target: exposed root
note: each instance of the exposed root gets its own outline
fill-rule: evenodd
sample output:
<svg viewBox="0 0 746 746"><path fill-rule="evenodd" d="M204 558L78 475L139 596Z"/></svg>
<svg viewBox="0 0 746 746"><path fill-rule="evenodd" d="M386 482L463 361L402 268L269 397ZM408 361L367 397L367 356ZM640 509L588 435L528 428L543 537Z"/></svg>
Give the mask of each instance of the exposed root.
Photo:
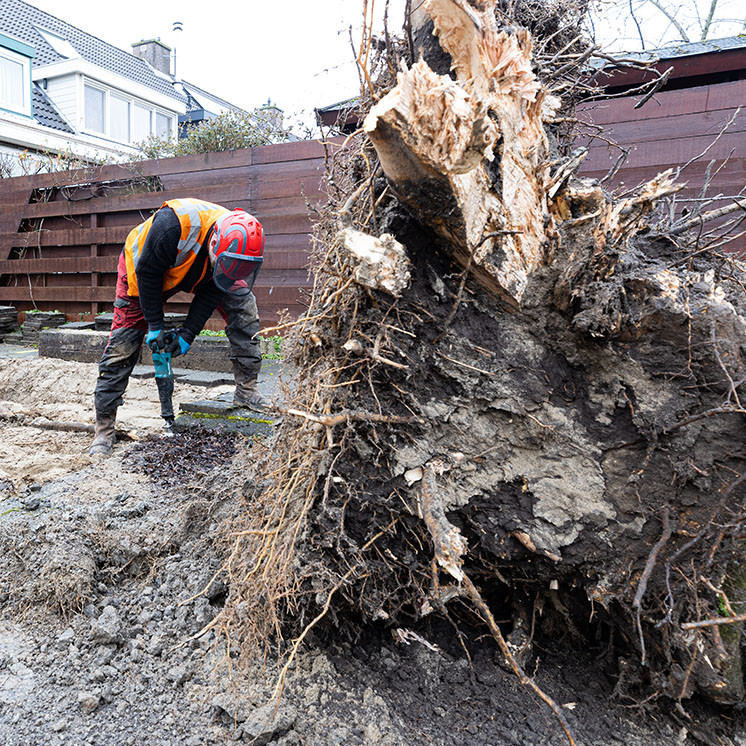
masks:
<svg viewBox="0 0 746 746"><path fill-rule="evenodd" d="M298 376L283 405L284 417L273 440L252 448L251 460L235 462L236 498L244 501L243 515L230 532L224 572L231 588L220 630L246 653L276 651L282 672L276 696L299 649L321 625L352 636L372 620L403 629L434 612L450 620L448 605L467 600L487 625L515 676L554 711L571 743L573 738L556 704L533 684L498 628L484 576L505 584L518 599L532 599L531 640L553 628L578 644L596 628L608 630L606 658L634 661L618 690L626 698L638 686L642 703L706 690L728 702L742 695L726 681L730 651L718 636L721 623L740 635L741 599L731 591L746 525L742 483L746 458L736 445L742 429L744 267L731 260L714 269L707 253L671 262L674 244L650 229L679 188L675 173L664 173L618 199L574 174L581 157L551 141L562 125L530 98L534 86L575 73L584 56L569 33L557 47L544 46L538 76L525 63L529 41L501 28L479 49L499 67L514 53L515 72L494 89L496 120L479 108L479 83L428 72L413 61L397 95L390 66L383 86L363 106L376 104L369 128L378 149L358 131L329 161L328 204L321 212L314 233L313 286L306 315L281 327ZM418 123L435 110L447 118L443 128L424 122L419 138L408 138L407 98L418 105ZM506 207L506 169L537 187ZM464 3L452 3L472 35L492 23L475 24ZM531 121L528 135L509 118L514 108ZM530 140L529 167L518 167L516 153ZM448 90L461 109L450 111L439 97ZM387 256L384 233L404 249ZM661 489L670 512L662 528ZM441 585L433 565L454 578ZM718 607L737 598L727 616ZM525 214L513 216L517 204L529 205ZM420 176L421 190L403 176Z"/></svg>

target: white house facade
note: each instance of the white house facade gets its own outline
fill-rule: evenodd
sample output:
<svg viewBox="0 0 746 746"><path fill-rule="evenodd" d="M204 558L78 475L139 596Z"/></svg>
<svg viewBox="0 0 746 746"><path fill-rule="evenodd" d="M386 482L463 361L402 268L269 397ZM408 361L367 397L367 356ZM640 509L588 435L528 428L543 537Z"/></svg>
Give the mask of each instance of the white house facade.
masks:
<svg viewBox="0 0 746 746"><path fill-rule="evenodd" d="M209 108L188 93L187 83L175 80L170 74L170 49L157 39L133 44L133 54L123 51L21 0L0 0L0 172L5 175L29 172L51 156L62 155L94 160L116 160L129 158L138 152L136 145L149 137L176 138L187 111L199 109L221 110L237 108L197 87L192 89L209 102Z"/></svg>

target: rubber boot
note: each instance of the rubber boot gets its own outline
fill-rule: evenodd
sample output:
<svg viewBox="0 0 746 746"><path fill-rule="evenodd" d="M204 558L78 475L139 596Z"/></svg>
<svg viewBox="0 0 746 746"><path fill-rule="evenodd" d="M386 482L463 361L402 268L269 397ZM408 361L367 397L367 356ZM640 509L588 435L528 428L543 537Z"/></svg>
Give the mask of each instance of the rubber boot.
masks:
<svg viewBox="0 0 746 746"><path fill-rule="evenodd" d="M247 408L259 412L263 412L270 408L270 402L259 392L256 380L242 385L237 384L233 399L233 408Z"/></svg>
<svg viewBox="0 0 746 746"><path fill-rule="evenodd" d="M259 412L263 412L270 408L269 401L259 392L256 378L249 378L243 371L238 364L234 363L234 374L236 386L233 398L233 408L248 408Z"/></svg>
<svg viewBox="0 0 746 746"><path fill-rule="evenodd" d="M97 412L95 426L95 438L88 451L88 455L110 455L115 441L115 430L116 412L109 414L102 414Z"/></svg>

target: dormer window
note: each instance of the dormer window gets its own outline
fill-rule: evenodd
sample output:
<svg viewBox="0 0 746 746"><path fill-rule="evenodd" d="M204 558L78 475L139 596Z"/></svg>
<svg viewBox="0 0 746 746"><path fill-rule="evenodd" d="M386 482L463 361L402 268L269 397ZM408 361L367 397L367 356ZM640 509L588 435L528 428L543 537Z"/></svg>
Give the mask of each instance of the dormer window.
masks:
<svg viewBox="0 0 746 746"><path fill-rule="evenodd" d="M0 108L8 110L14 113L31 116L31 59L33 55L33 48L26 44L0 33Z"/></svg>
<svg viewBox="0 0 746 746"><path fill-rule="evenodd" d="M23 63L0 51L0 100L6 108L10 108L16 110L23 109L25 104L25 92L28 85Z"/></svg>

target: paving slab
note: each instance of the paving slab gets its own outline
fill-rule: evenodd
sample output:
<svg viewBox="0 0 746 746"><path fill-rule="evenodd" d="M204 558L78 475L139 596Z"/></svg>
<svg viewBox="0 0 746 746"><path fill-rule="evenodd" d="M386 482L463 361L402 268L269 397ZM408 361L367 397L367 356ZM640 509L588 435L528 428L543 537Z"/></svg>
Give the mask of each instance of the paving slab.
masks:
<svg viewBox="0 0 746 746"><path fill-rule="evenodd" d="M105 331L52 329L44 329L39 336L39 352L41 356L81 362L99 362L109 338L109 333Z"/></svg>
<svg viewBox="0 0 746 746"><path fill-rule="evenodd" d="M176 430L181 430L195 427L237 432L247 435L259 435L266 436L271 434L279 419L266 413L261 413L245 408L234 408L230 402L213 399L208 399L180 404L180 413L175 422L174 426Z"/></svg>
<svg viewBox="0 0 746 746"><path fill-rule="evenodd" d="M95 330L100 331L110 331L114 316L113 312L106 313L102 313L97 315L94 320L94 324Z"/></svg>
<svg viewBox="0 0 746 746"><path fill-rule="evenodd" d="M228 373L208 371L198 371L182 369L174 369L174 376L179 382L196 386L202 386L206 388L211 388L224 385L234 385L234 377L232 373Z"/></svg>
<svg viewBox="0 0 746 746"><path fill-rule="evenodd" d="M0 358L19 358L23 359L28 358L38 358L39 354L38 350L36 348L15 344L0 343Z"/></svg>
<svg viewBox="0 0 746 746"><path fill-rule="evenodd" d="M147 379L154 378L155 374L154 367L151 365L136 365L133 370L131 376L136 379Z"/></svg>

